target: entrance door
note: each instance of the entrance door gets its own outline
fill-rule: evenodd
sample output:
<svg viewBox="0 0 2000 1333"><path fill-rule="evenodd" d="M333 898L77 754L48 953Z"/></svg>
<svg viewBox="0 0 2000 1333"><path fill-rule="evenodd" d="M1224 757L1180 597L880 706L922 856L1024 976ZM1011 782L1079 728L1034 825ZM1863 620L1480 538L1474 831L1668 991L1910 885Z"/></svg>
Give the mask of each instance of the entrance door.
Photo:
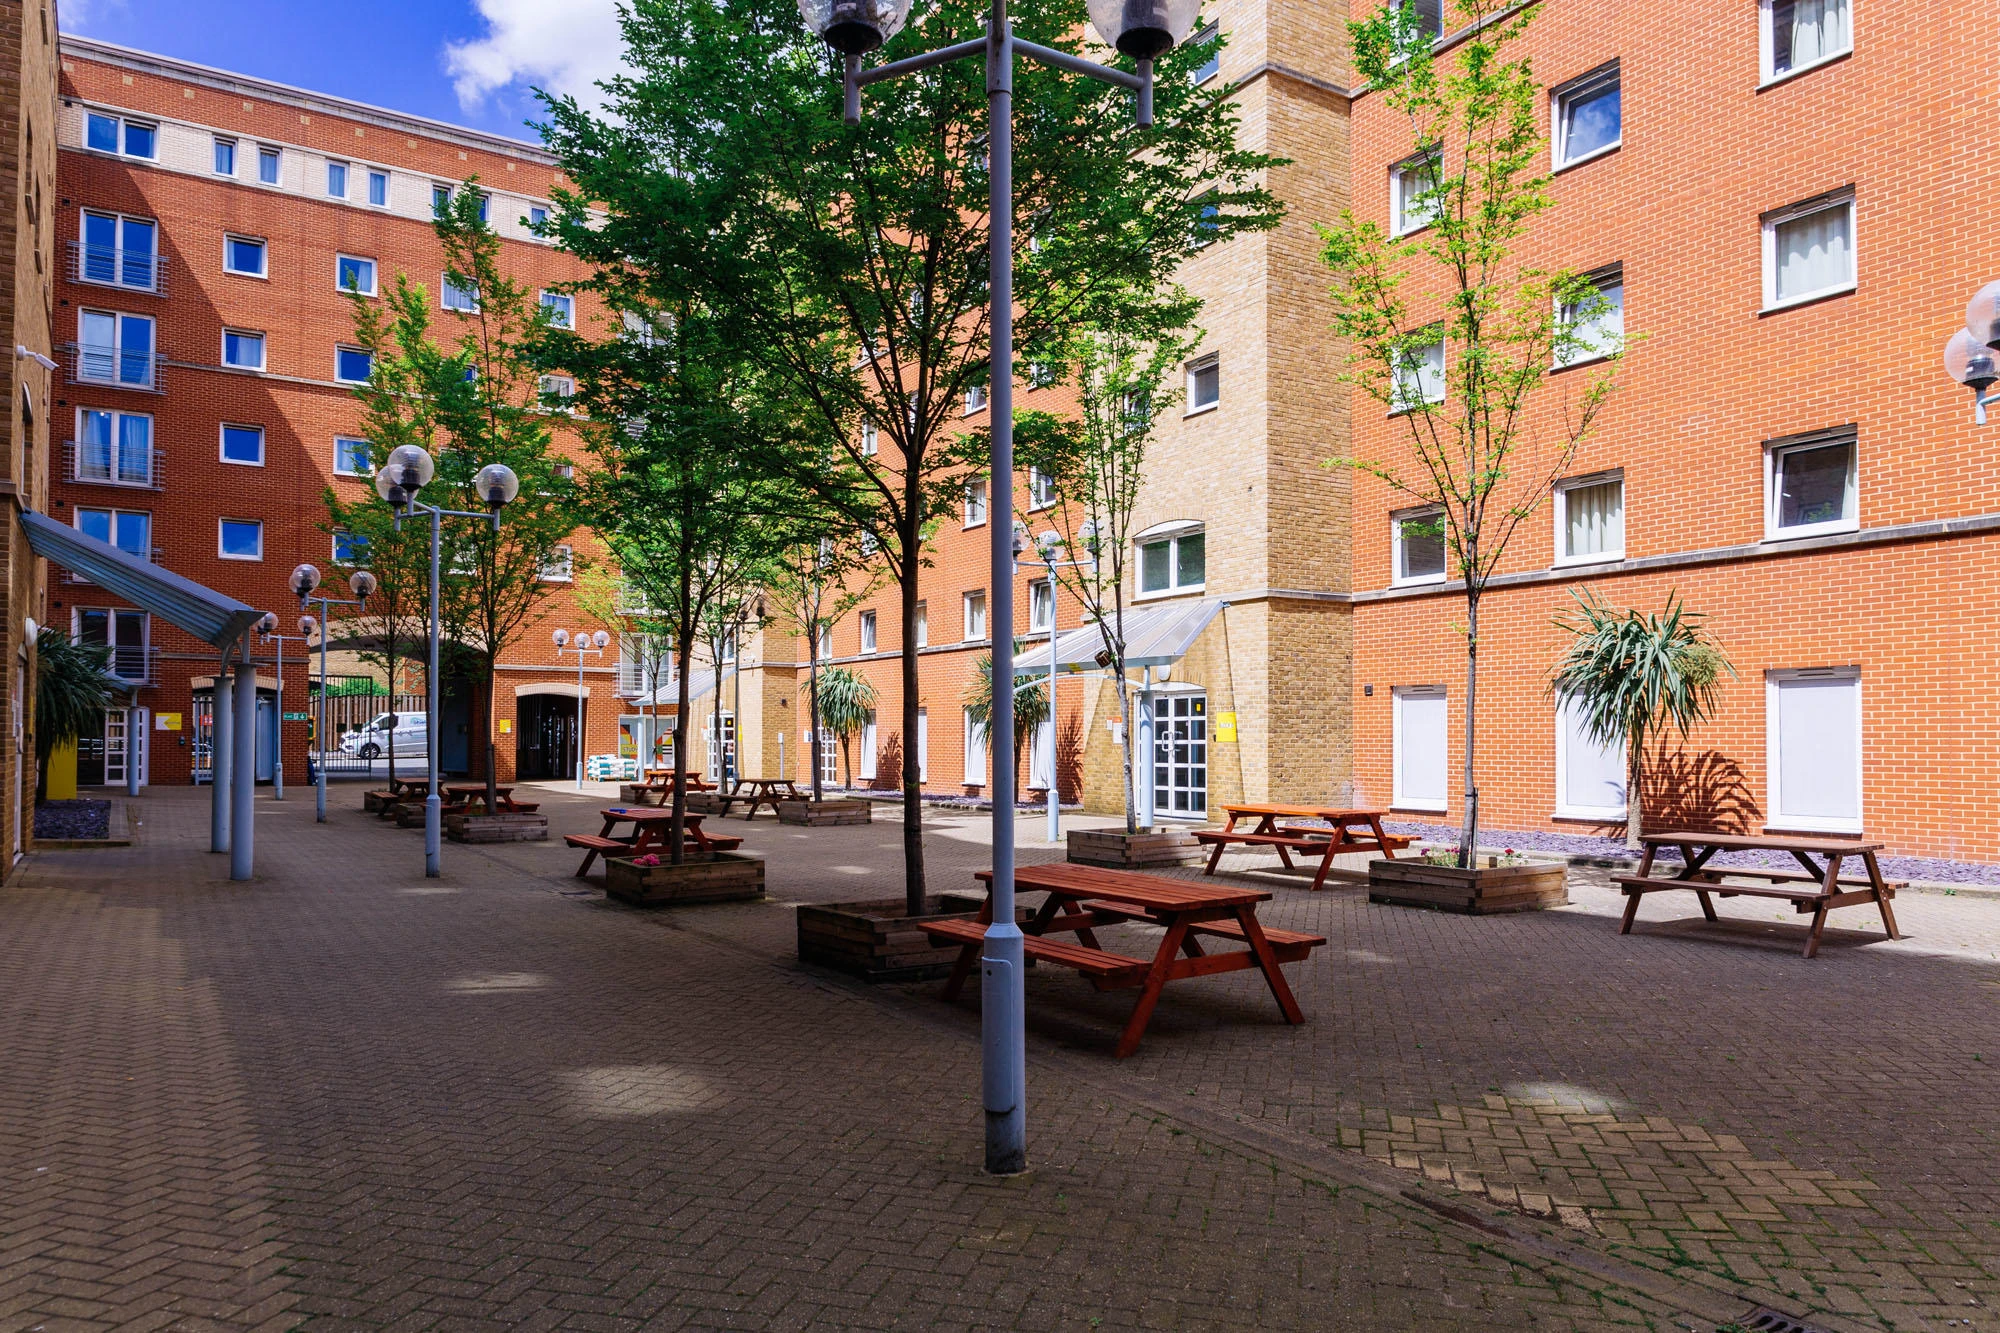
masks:
<svg viewBox="0 0 2000 1333"><path fill-rule="evenodd" d="M274 696L260 691L257 698L256 711L256 744L255 748L256 782L268 782L274 780L278 727L278 718Z"/></svg>
<svg viewBox="0 0 2000 1333"><path fill-rule="evenodd" d="M148 709L111 709L106 711L102 755L102 780L105 785L122 786L126 784L128 756L138 764L138 784L143 787L147 782L147 735Z"/></svg>
<svg viewBox="0 0 2000 1333"><path fill-rule="evenodd" d="M1206 819L1207 738L1205 694L1159 694L1154 696L1154 812L1156 817L1179 819Z"/></svg>
<svg viewBox="0 0 2000 1333"><path fill-rule="evenodd" d="M522 781L545 781L574 776L576 770L577 718L577 701L572 697L553 695L529 695L518 698L519 730L517 749L517 778Z"/></svg>
<svg viewBox="0 0 2000 1333"><path fill-rule="evenodd" d="M112 780L108 775L107 754L109 740L115 728L122 737L125 709L107 709L102 715L102 723L94 732L78 736L77 744L77 785L82 786L101 786ZM123 783L122 764L116 781Z"/></svg>

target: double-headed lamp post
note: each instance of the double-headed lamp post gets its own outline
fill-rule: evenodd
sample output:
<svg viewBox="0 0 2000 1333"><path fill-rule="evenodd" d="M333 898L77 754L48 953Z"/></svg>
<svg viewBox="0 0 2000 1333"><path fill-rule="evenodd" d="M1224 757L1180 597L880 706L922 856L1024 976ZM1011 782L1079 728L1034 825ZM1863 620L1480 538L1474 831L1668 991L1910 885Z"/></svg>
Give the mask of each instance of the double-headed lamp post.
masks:
<svg viewBox="0 0 2000 1333"><path fill-rule="evenodd" d="M799 0L801 13L812 30L844 57L845 119L860 122L862 86L967 58L984 59L989 106L990 336L991 505L1001 514L1013 513L1013 286L1012 93L1015 56L1132 90L1137 96L1137 122L1152 124L1153 62L1189 35L1201 0L1088 0L1092 26L1103 40L1137 62L1134 74L1014 37L1004 0L992 0L985 36L863 71L860 58L892 38L907 22L912 0ZM992 910L982 961L983 1100L986 1116L986 1169L997 1175L1026 1170L1023 940L1014 909L1014 777L1009 764L994 764ZM1012 586L1014 555L1008 524L991 523L993 680L1013 681L1012 598L999 593ZM993 754L1009 755L1013 748L1012 708L995 707L991 724Z"/></svg>
<svg viewBox="0 0 2000 1333"><path fill-rule="evenodd" d="M310 641L304 630L298 635L286 635L277 633L279 622L276 613L267 612L257 626L259 634L264 641L275 645L276 665L275 711L277 715L274 750L274 800L284 800L283 750L284 730L284 709L283 705L284 667L283 642L296 641L304 645Z"/></svg>
<svg viewBox="0 0 2000 1333"><path fill-rule="evenodd" d="M316 603L320 611L319 619L303 614L298 623L299 634L308 642L317 634L320 653L320 687L314 732L318 758L314 765L316 797L316 822L326 823L327 688L327 643L330 636L329 607L349 605L365 612L367 598L376 591L377 581L373 574L365 570L353 571L347 578L348 589L355 595L350 599L333 598L318 593L322 579L320 571L311 563L302 563L292 571L288 583L303 610ZM393 711L395 694L394 662L390 666L390 699ZM394 745L393 728L389 744Z"/></svg>
<svg viewBox="0 0 2000 1333"><path fill-rule="evenodd" d="M601 656L611 640L607 631L601 629L594 633L581 629L572 636L568 630L557 628L551 636L559 658L566 651L576 652L578 679L577 683L576 790L582 792L585 780L584 707L584 659L586 654Z"/></svg>
<svg viewBox="0 0 2000 1333"><path fill-rule="evenodd" d="M1051 735L1047 796L1047 835L1051 847L1060 843L1059 777L1054 740L1056 733L1056 695L1058 674L1057 629L1058 586L1057 570L1061 568L1097 568L1097 558L1064 561L1057 559L1065 544L1060 534L1052 529L1037 535L1036 551L1046 571L1049 600L1048 723ZM1095 532L1094 525L1087 521L1079 535L1088 542Z"/></svg>
<svg viewBox="0 0 2000 1333"><path fill-rule="evenodd" d="M435 477L435 461L428 452L416 445L405 445L392 450L375 476L377 493L390 505L399 526L405 517L427 516L430 522L429 567L428 652L426 684L427 793L425 807L425 876L438 877L441 873L441 801L439 790L440 625L439 621L441 526L443 518L456 517L487 521L498 532L503 507L518 496L519 480L514 471L502 464L489 464L479 470L473 481L474 494L488 506L486 512L450 510L422 503L415 497Z"/></svg>
<svg viewBox="0 0 2000 1333"><path fill-rule="evenodd" d="M1967 307L1966 325L1951 336L1944 350L1945 369L1956 381L1972 390L1974 397L1975 419L1978 424L1986 424L1988 407L2000 403L2000 395L1987 392L2000 378L2000 281L1989 283L1973 296Z"/></svg>

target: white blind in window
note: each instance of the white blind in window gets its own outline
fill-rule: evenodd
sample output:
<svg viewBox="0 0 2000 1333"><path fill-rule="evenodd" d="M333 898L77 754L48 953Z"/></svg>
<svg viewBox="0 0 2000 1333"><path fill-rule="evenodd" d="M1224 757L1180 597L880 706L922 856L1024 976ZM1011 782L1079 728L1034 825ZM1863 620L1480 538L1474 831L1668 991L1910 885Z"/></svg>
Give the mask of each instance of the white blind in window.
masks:
<svg viewBox="0 0 2000 1333"><path fill-rule="evenodd" d="M1852 203L1846 202L1776 225L1777 298L1785 300L1851 285L1854 279L1851 228Z"/></svg>
<svg viewBox="0 0 2000 1333"><path fill-rule="evenodd" d="M1602 483L1568 488L1563 495L1565 522L1566 558L1580 558L1623 550L1624 534L1622 506L1623 480L1610 480Z"/></svg>
<svg viewBox="0 0 2000 1333"><path fill-rule="evenodd" d="M1806 828L1858 824L1860 817L1859 764L1859 680L1851 676L1782 679L1776 682L1777 805L1772 823Z"/></svg>
<svg viewBox="0 0 2000 1333"><path fill-rule="evenodd" d="M1054 778L1054 728L1052 720L1046 719L1036 728L1032 743L1028 787L1046 790L1052 785Z"/></svg>
<svg viewBox="0 0 2000 1333"><path fill-rule="evenodd" d="M1442 691L1427 686L1413 689L1397 689L1394 699L1394 803L1398 806L1442 810L1446 808L1447 752L1447 698Z"/></svg>
<svg viewBox="0 0 2000 1333"><path fill-rule="evenodd" d="M1584 729L1581 711L1575 701L1565 696L1559 706L1561 757L1561 786L1558 793L1558 813L1588 815L1621 815L1625 812L1627 779L1624 744L1603 746L1590 739Z"/></svg>
<svg viewBox="0 0 2000 1333"><path fill-rule="evenodd" d="M986 781L986 733L984 728L974 721L969 711L965 714L964 781L965 785L983 785Z"/></svg>
<svg viewBox="0 0 2000 1333"><path fill-rule="evenodd" d="M874 780L877 776L877 723L875 711L871 710L867 715L861 733L858 777L865 780Z"/></svg>
<svg viewBox="0 0 2000 1333"><path fill-rule="evenodd" d="M1774 64L1778 73L1812 64L1848 49L1851 42L1849 0L1778 0L1773 11Z"/></svg>

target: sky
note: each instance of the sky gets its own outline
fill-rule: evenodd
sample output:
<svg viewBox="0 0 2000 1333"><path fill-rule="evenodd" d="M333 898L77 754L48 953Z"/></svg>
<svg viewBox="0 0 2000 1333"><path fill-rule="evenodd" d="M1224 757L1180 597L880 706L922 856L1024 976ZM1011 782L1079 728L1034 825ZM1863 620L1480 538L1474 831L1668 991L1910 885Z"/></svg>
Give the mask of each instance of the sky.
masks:
<svg viewBox="0 0 2000 1333"><path fill-rule="evenodd" d="M620 48L614 0L58 0L59 25L68 32L470 127L525 138L535 137L523 122L539 113L531 89L540 86L594 101L594 83L618 70Z"/></svg>

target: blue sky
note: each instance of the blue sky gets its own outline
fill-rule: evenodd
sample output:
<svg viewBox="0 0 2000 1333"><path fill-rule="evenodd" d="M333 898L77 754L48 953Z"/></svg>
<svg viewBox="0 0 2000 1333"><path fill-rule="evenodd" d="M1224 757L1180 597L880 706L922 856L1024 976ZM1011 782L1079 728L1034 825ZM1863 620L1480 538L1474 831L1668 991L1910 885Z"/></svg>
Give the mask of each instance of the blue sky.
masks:
<svg viewBox="0 0 2000 1333"><path fill-rule="evenodd" d="M516 137L533 137L522 121L537 112L529 88L540 84L587 97L592 84L616 68L618 48L612 0L67 0L59 6L63 30L209 65Z"/></svg>

